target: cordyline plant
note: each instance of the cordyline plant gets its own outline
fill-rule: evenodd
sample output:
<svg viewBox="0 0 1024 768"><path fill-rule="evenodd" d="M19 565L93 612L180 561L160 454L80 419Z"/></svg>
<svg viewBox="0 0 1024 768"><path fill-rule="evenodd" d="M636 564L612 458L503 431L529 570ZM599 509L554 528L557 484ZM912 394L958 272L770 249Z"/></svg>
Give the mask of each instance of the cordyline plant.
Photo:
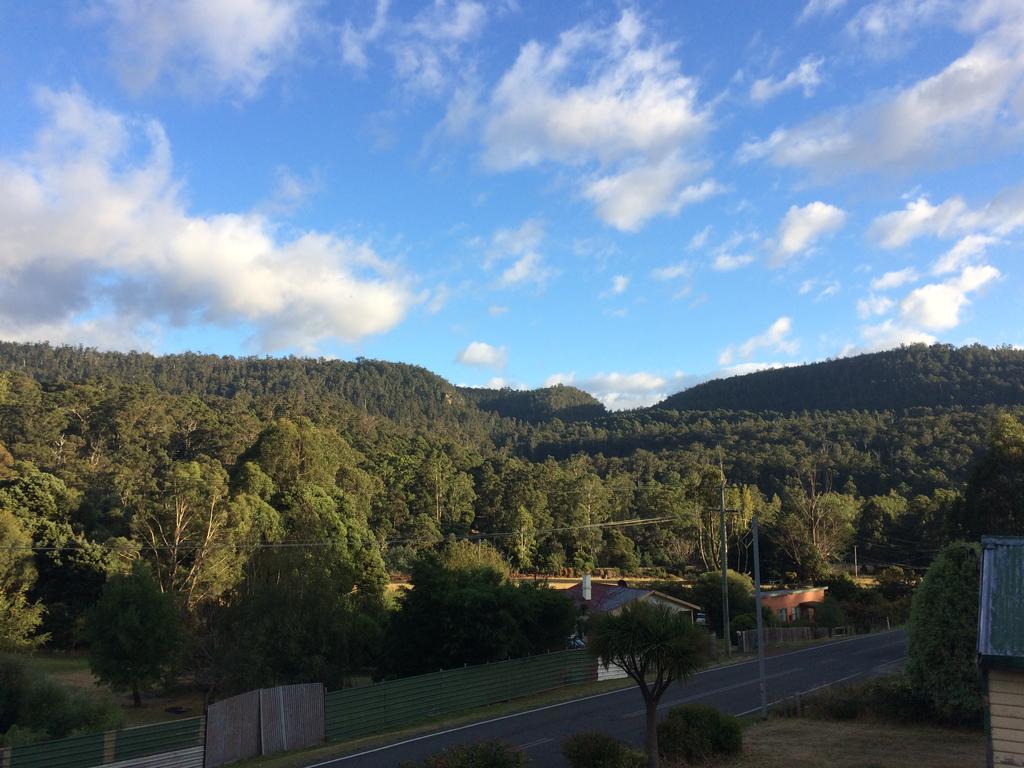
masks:
<svg viewBox="0 0 1024 768"><path fill-rule="evenodd" d="M658 767L657 710L659 701L673 682L687 678L697 671L703 662L706 643L703 630L694 624L687 613L673 610L666 605L639 601L626 606L617 614L600 614L591 618L587 634L588 649L607 668L613 664L623 669L638 685L646 706L646 725L645 748L649 768Z"/></svg>

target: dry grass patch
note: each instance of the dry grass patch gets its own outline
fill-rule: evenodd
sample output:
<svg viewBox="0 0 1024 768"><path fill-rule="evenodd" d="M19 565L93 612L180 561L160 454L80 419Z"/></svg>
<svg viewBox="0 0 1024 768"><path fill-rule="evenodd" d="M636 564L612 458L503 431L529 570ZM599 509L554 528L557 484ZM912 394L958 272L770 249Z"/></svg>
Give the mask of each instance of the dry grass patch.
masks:
<svg viewBox="0 0 1024 768"><path fill-rule="evenodd" d="M986 757L984 734L980 732L948 729L930 726L903 726L870 721L837 722L807 719L776 719L753 725L744 731L744 751L742 756L717 763L722 768L906 768L910 766L927 766L931 768L962 768L984 765Z"/></svg>

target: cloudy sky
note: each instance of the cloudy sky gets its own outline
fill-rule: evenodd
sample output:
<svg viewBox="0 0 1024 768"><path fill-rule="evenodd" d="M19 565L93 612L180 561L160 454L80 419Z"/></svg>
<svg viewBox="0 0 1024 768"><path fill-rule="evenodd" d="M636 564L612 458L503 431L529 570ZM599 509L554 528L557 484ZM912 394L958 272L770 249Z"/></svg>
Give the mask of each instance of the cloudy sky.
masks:
<svg viewBox="0 0 1024 768"><path fill-rule="evenodd" d="M302 0L54 0L0 5L0 338L78 343L111 349L378 358L420 364L459 384L532 387L560 381L584 387L615 408L647 404L703 378L923 341L1024 344L1024 284L1019 269L1024 219L1024 7L1020 0L812 0L771 3L589 3L353 0L342 4Z"/></svg>

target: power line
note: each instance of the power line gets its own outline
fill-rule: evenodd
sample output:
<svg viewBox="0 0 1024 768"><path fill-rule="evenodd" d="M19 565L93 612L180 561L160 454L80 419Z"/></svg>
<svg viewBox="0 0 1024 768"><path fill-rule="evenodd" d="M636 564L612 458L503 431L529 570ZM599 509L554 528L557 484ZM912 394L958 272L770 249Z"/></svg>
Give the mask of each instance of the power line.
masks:
<svg viewBox="0 0 1024 768"><path fill-rule="evenodd" d="M166 551L170 550L191 551L220 548L246 550L273 549L326 548L338 545L339 541L307 539L276 542L234 543L220 542L207 544L189 543L156 545L143 543L140 548L150 551ZM627 520L566 526L535 530L535 535L553 534L573 531L648 525L676 521L674 516L662 516L653 518L636 518ZM6 551L55 552L70 552L83 550L87 547L79 545L49 546L26 546L10 545L0 549ZM455 540L475 541L496 538L514 537L522 535L522 531L499 531L495 532L469 534L455 538ZM444 538L440 539L417 537L412 538L389 539L386 544L439 544L451 540ZM101 546L98 542L93 546Z"/></svg>

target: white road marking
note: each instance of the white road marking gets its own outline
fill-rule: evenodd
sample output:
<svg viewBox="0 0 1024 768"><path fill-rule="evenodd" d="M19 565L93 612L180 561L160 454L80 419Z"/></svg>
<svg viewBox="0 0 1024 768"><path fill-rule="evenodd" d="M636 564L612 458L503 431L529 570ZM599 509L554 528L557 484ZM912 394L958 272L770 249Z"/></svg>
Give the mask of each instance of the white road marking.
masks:
<svg viewBox="0 0 1024 768"><path fill-rule="evenodd" d="M519 749L524 750L550 742L554 740L553 738L549 737L548 738L544 738L518 746Z"/></svg>
<svg viewBox="0 0 1024 768"><path fill-rule="evenodd" d="M305 768L320 768L386 750L468 729L569 705L617 694L635 691L631 686L602 693L592 695L494 718L423 735L352 754L330 759ZM811 647L792 651L767 657L771 659L780 658L822 649L849 642L874 638L900 630L891 630L886 632L869 635L856 636ZM724 665L696 673L693 677L744 665L757 663L757 659L749 661L739 662ZM759 707L743 715L760 709Z"/></svg>

